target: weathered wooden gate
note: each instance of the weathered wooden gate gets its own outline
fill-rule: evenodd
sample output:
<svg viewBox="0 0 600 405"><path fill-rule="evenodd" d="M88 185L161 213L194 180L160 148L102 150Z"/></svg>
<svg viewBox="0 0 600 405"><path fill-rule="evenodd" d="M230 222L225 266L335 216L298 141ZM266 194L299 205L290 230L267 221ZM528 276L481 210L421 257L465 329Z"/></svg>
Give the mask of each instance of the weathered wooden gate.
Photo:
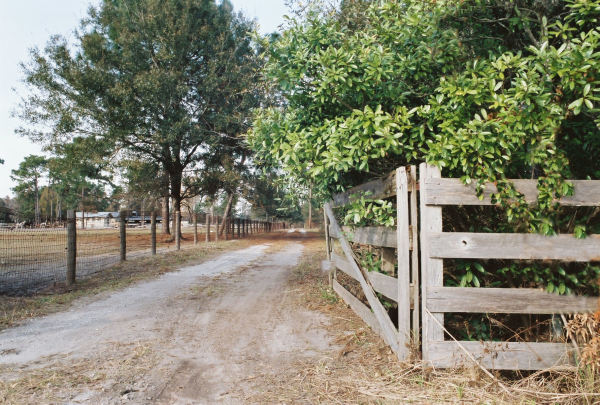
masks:
<svg viewBox="0 0 600 405"><path fill-rule="evenodd" d="M416 167L400 168L386 178L361 185L335 197L331 203L325 205L325 223L328 257L334 266L359 282L370 308L338 283L334 272L332 283L335 290L372 329L379 333L401 359L407 359L409 342L421 343L423 360L437 367L455 367L474 361L485 367L496 369L539 369L573 361L572 347L564 343L544 342L487 342L447 340L443 313L562 314L588 312L598 309L598 297L562 296L531 288L476 288L443 286L443 259L488 259L590 261L600 261L600 235L591 235L584 239L577 239L572 235L545 236L534 234L519 234L442 232L442 207L453 205L491 205L490 195L494 189L494 185L486 184L484 200L477 198L474 187L464 185L459 179L442 178L437 168L422 163L419 169L419 183L417 187ZM331 208L348 204L356 195L365 192L373 199L396 197L397 213L396 229L373 227L341 230ZM397 278L359 267L349 242L382 247L384 264L394 266L394 248L397 262ZM575 195L558 202L566 206L600 206L600 181L574 181ZM518 180L512 181L529 203L537 200L537 180ZM398 329L391 321L375 292L398 303ZM343 256L332 251L333 239L339 241Z"/></svg>
<svg viewBox="0 0 600 405"><path fill-rule="evenodd" d="M422 358L437 367L451 367L473 361L492 369L534 370L572 362L572 347L563 343L543 342L486 342L445 340L444 313L562 314L595 311L598 307L598 297L562 296L531 288L489 288L445 287L443 280L443 259L478 259L555 260L585 262L600 258L600 235L591 235L584 239L577 239L572 235L543 236L538 234L442 232L442 207L453 205L492 205L490 197L495 188L491 183L486 185L486 194L482 200L477 198L474 187L466 186L458 179L442 178L438 168L423 164L420 168L421 270L423 276L421 287L423 318L422 341ZM576 195L559 201L562 206L600 206L600 181L573 181ZM511 180L529 203L537 199L537 180Z"/></svg>
<svg viewBox="0 0 600 405"><path fill-rule="evenodd" d="M337 279L337 273L333 272L332 287L355 312L375 331L379 334L398 356L402 361L408 357L410 340L417 337L419 333L419 319L418 262L417 203L416 192L416 167L407 168L399 168L385 179L373 181L354 188L343 194L335 196L332 202L324 205L327 248L328 257L335 267L359 282L370 308L364 304L341 285ZM331 207L339 207L347 204L362 193L368 193L369 198L380 199L396 196L397 212L397 230L380 227L366 227L349 230L340 228ZM382 248L383 268L388 270L388 274L393 274L397 263L396 277L359 267L348 241ZM375 293L379 293L398 304L398 325L397 329ZM332 251L333 240L338 240L343 256Z"/></svg>

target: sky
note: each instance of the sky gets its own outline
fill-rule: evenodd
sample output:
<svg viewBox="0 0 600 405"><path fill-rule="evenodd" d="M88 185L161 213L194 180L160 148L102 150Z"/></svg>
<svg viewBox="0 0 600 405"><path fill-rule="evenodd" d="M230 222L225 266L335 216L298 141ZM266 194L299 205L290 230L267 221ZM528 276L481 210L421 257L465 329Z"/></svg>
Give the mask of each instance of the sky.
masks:
<svg viewBox="0 0 600 405"><path fill-rule="evenodd" d="M16 109L22 96L26 94L22 81L23 77L20 66L20 62L26 62L29 57L29 50L34 47L43 48L51 35L59 34L74 39L73 31L78 27L80 19L85 16L89 6L98 4L99 0L60 0L56 1L40 0L22 0L16 1L0 0L0 158L6 162L0 166L0 197L14 194L11 189L15 185L10 178L11 170L16 169L25 156L32 154L42 154L41 147L14 133L15 129L22 125L19 119L11 117L11 113ZM258 22L260 32L265 33L277 31L279 25L283 23L283 16L287 11L283 0L230 0L236 11L241 11L248 17Z"/></svg>

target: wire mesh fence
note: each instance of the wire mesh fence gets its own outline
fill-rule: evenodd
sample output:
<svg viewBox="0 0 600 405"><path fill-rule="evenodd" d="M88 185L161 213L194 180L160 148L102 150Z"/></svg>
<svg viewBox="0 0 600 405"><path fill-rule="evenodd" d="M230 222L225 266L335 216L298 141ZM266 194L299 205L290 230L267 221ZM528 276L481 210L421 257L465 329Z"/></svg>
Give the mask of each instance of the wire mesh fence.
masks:
<svg viewBox="0 0 600 405"><path fill-rule="evenodd" d="M64 279L66 270L67 238L66 228L55 228L53 229L0 229L0 293L4 294L25 291L35 290Z"/></svg>
<svg viewBox="0 0 600 405"><path fill-rule="evenodd" d="M20 229L0 228L0 294L16 295L33 293L58 283L64 283L67 278L67 256L68 236L67 227L61 228L40 228ZM76 229L76 278L80 279L108 268L120 262L121 239L118 228ZM128 259L151 255L151 229L149 225L128 224L126 231L126 254ZM251 221L244 222L234 218L219 239L243 237L248 234L266 232L272 228L267 222ZM181 245L184 249L205 240L206 225L198 220L195 228L192 221L182 221ZM163 253L177 248L176 240L171 234L163 234L159 227L156 234L157 253ZM211 241L216 240L218 218L214 218L210 229Z"/></svg>

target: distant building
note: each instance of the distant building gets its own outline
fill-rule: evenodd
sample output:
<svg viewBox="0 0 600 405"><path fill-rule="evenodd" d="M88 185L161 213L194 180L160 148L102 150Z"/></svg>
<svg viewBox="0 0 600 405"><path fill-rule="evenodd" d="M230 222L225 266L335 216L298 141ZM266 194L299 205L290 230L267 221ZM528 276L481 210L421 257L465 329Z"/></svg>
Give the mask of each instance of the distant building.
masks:
<svg viewBox="0 0 600 405"><path fill-rule="evenodd" d="M119 220L119 212L85 212L85 222L84 227L96 229L117 227ZM83 212L76 212L76 217L77 227L81 229L81 225L83 218Z"/></svg>
<svg viewBox="0 0 600 405"><path fill-rule="evenodd" d="M85 212L85 228L97 229L118 227L120 219L120 212ZM141 226L144 224L150 224L152 216L146 215L142 218L136 211L132 211L130 215L126 218L128 226ZM81 228L82 216L82 212L76 212L76 219L78 228ZM160 224L162 217L157 216L156 222Z"/></svg>

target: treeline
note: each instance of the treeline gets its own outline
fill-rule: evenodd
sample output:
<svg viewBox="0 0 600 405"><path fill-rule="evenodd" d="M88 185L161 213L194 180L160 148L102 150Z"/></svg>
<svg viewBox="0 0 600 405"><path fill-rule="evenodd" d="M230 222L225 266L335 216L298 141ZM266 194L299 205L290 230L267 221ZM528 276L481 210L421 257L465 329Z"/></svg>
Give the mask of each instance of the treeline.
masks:
<svg viewBox="0 0 600 405"><path fill-rule="evenodd" d="M248 201L253 210L252 214L296 220L301 217L299 200L286 198L288 185L275 170L257 171L251 151L242 136L250 127L254 108L273 104L273 98L261 73L264 63L262 42L254 40L254 23L234 11L229 1L199 0L106 0L90 10L77 32L75 44L59 36L52 37L44 49L32 49L30 60L22 66L28 91L15 114L25 123L17 132L43 145L47 157L29 156L13 174L17 185L18 217L38 223L44 218L62 218L66 208L99 210L136 205L162 209L163 217L169 217L169 211L204 208L213 210L223 206L226 217L240 200Z"/></svg>

